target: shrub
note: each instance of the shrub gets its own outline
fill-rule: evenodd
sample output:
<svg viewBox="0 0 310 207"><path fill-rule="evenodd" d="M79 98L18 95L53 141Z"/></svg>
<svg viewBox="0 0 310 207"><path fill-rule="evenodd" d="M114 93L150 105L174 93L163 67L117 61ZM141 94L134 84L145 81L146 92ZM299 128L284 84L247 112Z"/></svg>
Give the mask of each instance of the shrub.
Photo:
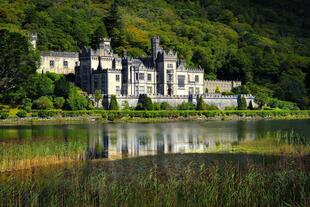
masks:
<svg viewBox="0 0 310 207"><path fill-rule="evenodd" d="M153 110L157 110L155 111L161 110L161 103L153 103Z"/></svg>
<svg viewBox="0 0 310 207"><path fill-rule="evenodd" d="M32 108L32 103L30 99L28 98L27 98L23 100L23 104L21 108L27 112L30 112Z"/></svg>
<svg viewBox="0 0 310 207"><path fill-rule="evenodd" d="M184 102L176 107L180 110L195 110L196 107L194 103L190 102Z"/></svg>
<svg viewBox="0 0 310 207"><path fill-rule="evenodd" d="M70 89L70 93L68 99L66 100L67 102L67 108L71 109L72 110L82 110L87 108L88 103L87 99L83 94L83 92L78 89L79 88L73 87Z"/></svg>
<svg viewBox="0 0 310 207"><path fill-rule="evenodd" d="M162 102L160 105L160 109L165 110L171 110L172 108L172 106L167 102Z"/></svg>
<svg viewBox="0 0 310 207"><path fill-rule="evenodd" d="M138 103L136 109L139 110L153 110L153 104L151 98L149 97L145 94L140 94L138 101Z"/></svg>
<svg viewBox="0 0 310 207"><path fill-rule="evenodd" d="M7 119L9 117L9 113L6 111L0 111L0 119Z"/></svg>
<svg viewBox="0 0 310 207"><path fill-rule="evenodd" d="M243 96L239 95L237 100L238 106L238 110L246 110L247 109L247 105L246 100Z"/></svg>
<svg viewBox="0 0 310 207"><path fill-rule="evenodd" d="M54 100L54 106L56 109L60 109L64 106L65 100L63 97L56 97Z"/></svg>
<svg viewBox="0 0 310 207"><path fill-rule="evenodd" d="M110 105L109 106L109 110L118 110L119 109L117 100L115 95L111 95Z"/></svg>
<svg viewBox="0 0 310 207"><path fill-rule="evenodd" d="M41 97L34 101L33 104L33 108L36 109L51 109L53 108L53 104L51 100L46 96L41 96Z"/></svg>
<svg viewBox="0 0 310 207"><path fill-rule="evenodd" d="M125 102L122 104L122 109L125 110L133 110L133 107L129 106L129 103L127 101L123 101Z"/></svg>
<svg viewBox="0 0 310 207"><path fill-rule="evenodd" d="M23 118L27 116L27 111L23 110L19 110L16 114L16 116L20 117L18 118Z"/></svg>
<svg viewBox="0 0 310 207"><path fill-rule="evenodd" d="M219 86L217 86L215 90L215 93L221 93L220 90Z"/></svg>
<svg viewBox="0 0 310 207"><path fill-rule="evenodd" d="M94 101L93 101L89 99L88 102L87 106L87 110L92 110L96 107L93 105L95 105Z"/></svg>

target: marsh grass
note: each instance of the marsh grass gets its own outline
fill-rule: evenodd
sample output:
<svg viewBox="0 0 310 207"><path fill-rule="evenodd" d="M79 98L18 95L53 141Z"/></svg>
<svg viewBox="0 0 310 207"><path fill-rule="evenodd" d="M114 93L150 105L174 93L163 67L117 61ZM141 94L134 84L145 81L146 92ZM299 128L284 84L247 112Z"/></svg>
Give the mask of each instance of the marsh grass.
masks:
<svg viewBox="0 0 310 207"><path fill-rule="evenodd" d="M137 173L132 173L131 162L127 163L122 172L112 170L108 171L93 167L66 169L49 174L49 178L32 176L20 178L13 174L1 179L0 186L0 206L310 206L310 179L309 172L294 162L286 161L286 165L282 165L278 168L273 170L248 164L242 171L238 166L228 162L224 164L214 163L208 166L203 164L197 165L190 163L167 169L163 169L155 165L151 168L141 170Z"/></svg>

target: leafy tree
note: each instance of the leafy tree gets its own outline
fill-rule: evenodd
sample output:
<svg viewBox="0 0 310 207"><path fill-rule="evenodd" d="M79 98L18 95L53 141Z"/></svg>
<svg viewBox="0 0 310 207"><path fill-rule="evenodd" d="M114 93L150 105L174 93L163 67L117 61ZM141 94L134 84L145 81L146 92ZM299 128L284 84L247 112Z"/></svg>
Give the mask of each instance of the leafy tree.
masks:
<svg viewBox="0 0 310 207"><path fill-rule="evenodd" d="M91 46L93 49L97 49L101 39L102 38L108 37L108 34L105 26L103 22L102 23L97 29L96 29L92 35L91 40Z"/></svg>
<svg viewBox="0 0 310 207"><path fill-rule="evenodd" d="M32 104L31 99L27 98L23 100L23 104L21 108L27 112L30 112L32 108Z"/></svg>
<svg viewBox="0 0 310 207"><path fill-rule="evenodd" d="M51 99L46 96L41 96L41 97L34 101L33 104L33 108L36 109L51 109L53 108L53 104L51 100Z"/></svg>
<svg viewBox="0 0 310 207"><path fill-rule="evenodd" d="M42 96L46 96L53 95L54 91L54 85L53 81L44 74L37 74L31 78L31 84L28 84L26 88L27 93L27 97L31 98L32 99L36 99Z"/></svg>
<svg viewBox="0 0 310 207"><path fill-rule="evenodd" d="M101 94L101 90L96 90L94 96L96 104L97 109L99 106L99 102L103 97L102 92Z"/></svg>
<svg viewBox="0 0 310 207"><path fill-rule="evenodd" d="M109 110L118 110L119 109L117 100L115 95L111 95L110 103L109 106Z"/></svg>
<svg viewBox="0 0 310 207"><path fill-rule="evenodd" d="M23 118L27 116L27 111L23 110L19 110L16 114L16 116L20 117L18 118Z"/></svg>
<svg viewBox="0 0 310 207"><path fill-rule="evenodd" d="M247 105L246 100L243 96L239 95L237 100L238 106L238 110L246 110L247 109Z"/></svg>
<svg viewBox="0 0 310 207"><path fill-rule="evenodd" d="M54 100L54 106L56 109L60 109L64 106L65 102L65 99L62 97L56 97Z"/></svg>
<svg viewBox="0 0 310 207"><path fill-rule="evenodd" d="M221 93L220 90L219 86L216 86L215 93Z"/></svg>
<svg viewBox="0 0 310 207"><path fill-rule="evenodd" d="M75 87L71 87L70 89L70 93L68 99L66 100L67 104L67 108L71 109L72 110L81 110L86 109L88 103L87 98L83 95L81 91Z"/></svg>
<svg viewBox="0 0 310 207"><path fill-rule="evenodd" d="M55 96L62 97L66 99L67 98L68 98L70 91L70 87L71 87L69 82L67 81L65 77L62 77L55 82L55 87L54 92Z"/></svg>
<svg viewBox="0 0 310 207"><path fill-rule="evenodd" d="M2 28L0 31L0 79L0 94L4 94L17 89L23 84L27 83L31 77L36 71L38 67L39 57L37 53L33 49L28 40L26 36L16 32L11 32Z"/></svg>

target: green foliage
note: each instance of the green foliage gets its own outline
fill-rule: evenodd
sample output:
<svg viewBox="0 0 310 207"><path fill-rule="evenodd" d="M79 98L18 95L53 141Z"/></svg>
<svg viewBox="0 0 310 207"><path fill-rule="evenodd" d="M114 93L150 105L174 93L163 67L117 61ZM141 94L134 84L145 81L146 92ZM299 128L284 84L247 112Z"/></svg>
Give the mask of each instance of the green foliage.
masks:
<svg viewBox="0 0 310 207"><path fill-rule="evenodd" d="M96 104L97 109L99 106L99 102L103 97L102 92L101 94L101 90L96 90L94 96Z"/></svg>
<svg viewBox="0 0 310 207"><path fill-rule="evenodd" d="M132 56L145 56L151 52L149 38L156 35L160 36L162 45L166 49L173 49L185 60L188 66L195 67L202 66L205 70L205 79L241 80L245 84L251 83L254 87L248 88L250 93L257 97L255 101L261 109L271 97L298 103L299 108L309 108L310 81L310 38L309 13L310 5L303 0L266 1L252 0L233 0L229 1L219 0L206 1L202 0L196 1L156 0L146 3L140 0L108 1L83 0L71 1L44 1L31 0L27 1L0 1L0 28L6 28L4 36L1 41L5 46L1 46L1 71L7 71L7 65L14 69L14 75L5 72L5 76L9 75L19 80L12 83L13 88L4 93L0 91L1 101L14 104L19 103L26 98L24 87L29 85L29 77L36 71L38 59L29 45L25 36L21 35L35 31L39 35L38 50L51 50L78 51L80 47L85 46L97 47L99 38L109 36L112 40L113 50L121 55L125 49ZM33 100L43 96L49 95L45 89L39 93L34 87L27 96ZM55 88L55 95L68 99L68 91L60 94L56 83ZM58 82L51 77L47 77L53 81ZM2 62L9 59L6 65ZM0 81L0 90L3 88Z"/></svg>
<svg viewBox="0 0 310 207"><path fill-rule="evenodd" d="M87 110L93 110L95 108L95 104L92 100L88 99L87 108L86 106Z"/></svg>
<svg viewBox="0 0 310 207"><path fill-rule="evenodd" d="M37 99L42 96L48 96L53 95L54 91L54 83L47 75L43 74L37 74L33 76L30 81L31 84L26 85L26 89L27 97L33 100Z"/></svg>
<svg viewBox="0 0 310 207"><path fill-rule="evenodd" d="M219 86L216 86L215 93L221 93Z"/></svg>
<svg viewBox="0 0 310 207"><path fill-rule="evenodd" d="M67 105L67 109L68 108L72 110L82 110L87 108L88 103L87 99L83 94L83 92L76 87L72 87L74 86L70 87L70 93L68 99L66 101Z"/></svg>
<svg viewBox="0 0 310 207"><path fill-rule="evenodd" d="M204 110L204 107L205 103L202 96L200 96L197 101L196 111L197 110Z"/></svg>
<svg viewBox="0 0 310 207"><path fill-rule="evenodd" d="M9 115L8 111L0 111L0 119L6 119L10 116Z"/></svg>
<svg viewBox="0 0 310 207"><path fill-rule="evenodd" d="M195 104L191 102L184 102L176 107L178 108L176 109L183 110L195 110L196 108Z"/></svg>
<svg viewBox="0 0 310 207"><path fill-rule="evenodd" d="M38 67L39 59L38 55L32 48L26 36L16 32L11 32L0 27L0 75L0 94L5 94L18 89L22 85L27 83L27 82L36 71ZM0 16L0 24L1 22L1 14ZM0 5L1 8L1 2Z"/></svg>
<svg viewBox="0 0 310 207"><path fill-rule="evenodd" d="M119 108L116 96L114 95L112 95L110 100L109 109L110 110L118 110Z"/></svg>
<svg viewBox="0 0 310 207"><path fill-rule="evenodd" d="M286 101L282 101L277 99L269 99L267 105L268 106L272 108L277 108L287 110L297 110L299 109L296 103Z"/></svg>
<svg viewBox="0 0 310 207"><path fill-rule="evenodd" d="M53 104L51 100L51 99L46 96L41 96L41 97L34 101L33 104L33 108L36 109L51 109L53 108Z"/></svg>
<svg viewBox="0 0 310 207"><path fill-rule="evenodd" d="M27 98L23 100L23 104L21 108L27 112L30 112L32 108L32 103L30 99L28 98Z"/></svg>
<svg viewBox="0 0 310 207"><path fill-rule="evenodd" d="M62 97L55 97L53 103L54 101L54 106L56 109L60 109L64 106L65 102L65 99Z"/></svg>
<svg viewBox="0 0 310 207"><path fill-rule="evenodd" d="M145 94L140 94L139 97L138 102L136 108L136 110L153 110L153 104L151 98L149 97Z"/></svg>
<svg viewBox="0 0 310 207"><path fill-rule="evenodd" d="M246 100L243 96L239 95L237 100L238 106L238 110L246 110L247 108L247 104Z"/></svg>
<svg viewBox="0 0 310 207"><path fill-rule="evenodd" d="M70 91L70 87L71 87L69 82L65 79L66 78L62 76L62 77L55 81L55 87L54 92L55 96L62 97L65 99L67 99L69 95Z"/></svg>
<svg viewBox="0 0 310 207"><path fill-rule="evenodd" d="M23 110L19 110L16 114L17 117L22 118L26 117L27 115L27 111Z"/></svg>
<svg viewBox="0 0 310 207"><path fill-rule="evenodd" d="M160 109L163 110L171 110L173 107L167 102L162 102L160 105Z"/></svg>

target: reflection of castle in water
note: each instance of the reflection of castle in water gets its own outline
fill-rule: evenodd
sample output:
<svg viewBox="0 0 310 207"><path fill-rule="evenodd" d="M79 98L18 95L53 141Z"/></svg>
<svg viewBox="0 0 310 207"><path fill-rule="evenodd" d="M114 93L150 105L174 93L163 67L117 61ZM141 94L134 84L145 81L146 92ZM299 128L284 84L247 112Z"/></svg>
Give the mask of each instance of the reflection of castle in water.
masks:
<svg viewBox="0 0 310 207"><path fill-rule="evenodd" d="M172 126L168 123L164 124L153 124L137 125L133 124L115 125L93 125L89 130L89 135L88 156L90 159L95 158L106 158L115 159L119 158L170 153L184 153L222 151L227 151L231 149L232 144L237 143L241 140L246 139L254 139L254 135L242 127L236 128L232 131L231 127L226 127L222 125L209 128L203 127L196 123L192 126L188 126L192 123L184 123Z"/></svg>

